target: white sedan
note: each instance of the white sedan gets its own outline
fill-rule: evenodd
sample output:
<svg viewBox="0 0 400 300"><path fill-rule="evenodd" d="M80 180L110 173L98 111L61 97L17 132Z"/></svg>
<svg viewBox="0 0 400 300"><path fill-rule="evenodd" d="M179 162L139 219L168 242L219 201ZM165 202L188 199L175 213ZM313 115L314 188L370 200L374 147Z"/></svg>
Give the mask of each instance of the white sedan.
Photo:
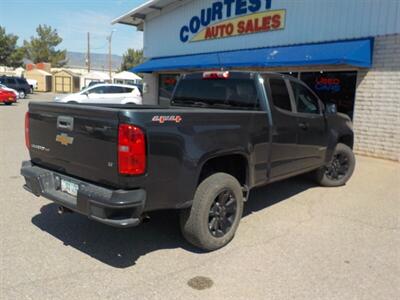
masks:
<svg viewBox="0 0 400 300"><path fill-rule="evenodd" d="M19 99L19 95L18 91L14 90L16 89L9 88L6 86L2 84L0 84L0 87L1 89L13 92L16 96L17 100Z"/></svg>
<svg viewBox="0 0 400 300"><path fill-rule="evenodd" d="M64 96L58 96L53 99L57 102L70 103L98 103L121 104L142 104L142 98L140 90L137 86L130 85L116 84L96 84L85 89L77 93L71 94Z"/></svg>

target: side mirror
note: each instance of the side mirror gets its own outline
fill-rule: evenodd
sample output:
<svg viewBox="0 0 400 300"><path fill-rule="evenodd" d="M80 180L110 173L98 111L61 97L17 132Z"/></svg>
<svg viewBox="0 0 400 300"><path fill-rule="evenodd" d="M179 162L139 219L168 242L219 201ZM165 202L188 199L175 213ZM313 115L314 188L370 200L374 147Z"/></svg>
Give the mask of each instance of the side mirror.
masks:
<svg viewBox="0 0 400 300"><path fill-rule="evenodd" d="M337 112L337 107L335 103L327 103L326 102L325 107L326 114L336 114Z"/></svg>

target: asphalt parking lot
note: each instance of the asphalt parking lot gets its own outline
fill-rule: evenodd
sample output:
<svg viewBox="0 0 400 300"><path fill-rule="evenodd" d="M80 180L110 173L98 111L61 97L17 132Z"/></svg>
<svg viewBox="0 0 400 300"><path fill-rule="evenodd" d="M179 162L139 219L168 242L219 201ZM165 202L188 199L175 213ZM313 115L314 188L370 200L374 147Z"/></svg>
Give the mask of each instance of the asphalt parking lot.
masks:
<svg viewBox="0 0 400 300"><path fill-rule="evenodd" d="M392 162L358 156L356 170L350 182L344 187L328 189L316 186L306 178L299 177L254 190L245 208L245 213L235 238L227 247L213 253L202 253L186 243L180 235L176 213L168 211L153 213L150 222L131 229L117 229L96 223L76 214L57 216L57 206L43 198L37 198L22 189L23 180L19 174L21 161L29 158L24 142L24 116L28 102L46 98L51 100L52 95L35 95L12 106L0 105L0 199L1 203L0 234L1 238L0 299L271 299L400 299L400 164Z"/></svg>

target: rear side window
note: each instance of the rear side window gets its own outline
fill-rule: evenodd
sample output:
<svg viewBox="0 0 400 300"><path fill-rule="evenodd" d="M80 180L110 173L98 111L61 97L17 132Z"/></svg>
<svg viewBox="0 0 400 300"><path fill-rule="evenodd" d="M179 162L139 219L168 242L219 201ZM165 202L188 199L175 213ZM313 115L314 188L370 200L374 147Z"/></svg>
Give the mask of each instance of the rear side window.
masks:
<svg viewBox="0 0 400 300"><path fill-rule="evenodd" d="M129 93L133 93L139 95L141 95L141 93L138 87L133 87L135 88L127 88L127 92Z"/></svg>
<svg viewBox="0 0 400 300"><path fill-rule="evenodd" d="M174 105L193 106L200 107L212 107L231 108L250 109L254 110L259 108L259 99L258 101L257 91L254 80L250 79L237 79L232 78L228 79L184 79L180 81L176 89L174 97L171 103Z"/></svg>
<svg viewBox="0 0 400 300"><path fill-rule="evenodd" d="M120 94L125 93L126 93L126 89L124 87L116 86L109 86L108 89L109 90L104 93Z"/></svg>
<svg viewBox="0 0 400 300"><path fill-rule="evenodd" d="M291 81L291 85L293 90L295 102L297 108L297 112L301 113L318 114L320 113L318 101L318 99L312 94L310 90L309 90L303 85L297 82Z"/></svg>
<svg viewBox="0 0 400 300"><path fill-rule="evenodd" d="M275 78L271 78L269 81L271 92L272 100L275 107L288 111L292 111L291 102L288 90L285 82L283 79Z"/></svg>
<svg viewBox="0 0 400 300"><path fill-rule="evenodd" d="M7 84L15 84L16 83L15 79L11 78L6 78L5 81Z"/></svg>
<svg viewBox="0 0 400 300"><path fill-rule="evenodd" d="M16 79L19 84L26 84L27 83L25 79L22 79L18 78Z"/></svg>

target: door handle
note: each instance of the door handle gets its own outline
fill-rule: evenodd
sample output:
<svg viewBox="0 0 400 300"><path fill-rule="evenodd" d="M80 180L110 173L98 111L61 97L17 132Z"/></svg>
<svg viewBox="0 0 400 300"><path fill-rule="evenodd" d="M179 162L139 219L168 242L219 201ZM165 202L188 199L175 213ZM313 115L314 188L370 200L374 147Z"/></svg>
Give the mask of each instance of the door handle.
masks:
<svg viewBox="0 0 400 300"><path fill-rule="evenodd" d="M310 127L309 126L308 123L304 122L300 122L298 125L301 129L306 130Z"/></svg>

